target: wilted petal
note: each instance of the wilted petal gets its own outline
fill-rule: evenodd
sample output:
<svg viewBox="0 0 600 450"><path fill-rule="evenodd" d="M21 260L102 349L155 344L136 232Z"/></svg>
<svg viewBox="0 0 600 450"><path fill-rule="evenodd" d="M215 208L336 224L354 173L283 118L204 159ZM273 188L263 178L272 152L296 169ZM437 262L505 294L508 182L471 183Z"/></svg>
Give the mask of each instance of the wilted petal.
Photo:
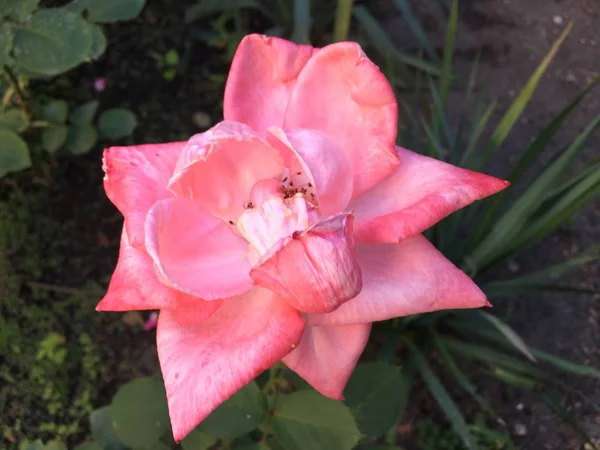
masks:
<svg viewBox="0 0 600 450"><path fill-rule="evenodd" d="M321 130L331 137L352 163L354 174L353 178L354 182L353 195L357 196L388 175L399 162L394 149L397 131L397 106L395 97L389 82L374 64L367 58L358 44L346 42L325 46L309 60L299 76L292 94L283 125L285 129L301 128Z"/></svg>
<svg viewBox="0 0 600 450"><path fill-rule="evenodd" d="M351 175L353 170L351 161L347 156L333 140L321 131L304 129L284 130L272 126L268 139L271 144L279 150L284 159L284 164L289 170L289 179L295 187L307 189L307 199L314 193L322 215L331 215L343 211L348 204L352 196L353 184Z"/></svg>
<svg viewBox="0 0 600 450"><path fill-rule="evenodd" d="M157 202L149 212L146 224L146 246L148 253L154 261L156 270L161 277L172 286L182 291L210 300L218 299L240 294L248 290L252 285L249 275L250 266L246 259L248 244L245 240L234 233L231 225L205 212L193 201L181 197Z"/></svg>
<svg viewBox="0 0 600 450"><path fill-rule="evenodd" d="M371 244L357 245L357 256L363 275L363 289L359 295L328 314L311 315L310 324L332 326L379 321L409 315L446 309L476 308L488 305L485 295L468 276L451 263L423 236L418 235L405 240L399 244Z"/></svg>
<svg viewBox="0 0 600 450"><path fill-rule="evenodd" d="M112 147L104 150L103 167L105 172L104 185L107 195L125 217L125 224L131 245L139 249L143 249L144 243L144 225L147 212L156 201L172 197L171 193L167 189L167 184L174 170L178 158L185 145L185 141L176 143L143 145L124 147Z"/></svg>
<svg viewBox="0 0 600 450"><path fill-rule="evenodd" d="M175 440L179 441L204 419L218 406L263 371L289 353L300 341L304 326L304 320L295 310L275 298L271 291L256 288L246 294L225 300L222 307L205 320L202 313L198 314L192 309L161 310L157 332L157 344L160 364L166 388L170 415Z"/></svg>
<svg viewBox="0 0 600 450"><path fill-rule="evenodd" d="M352 202L348 209L354 212L356 219L356 234L358 242L398 242L408 237L422 232L452 213L472 203L502 190L508 186L508 182L479 173L459 168L441 161L420 155L398 147L401 162L392 175Z"/></svg>
<svg viewBox="0 0 600 450"><path fill-rule="evenodd" d="M169 188L175 195L194 200L207 212L228 221L237 219L249 202L252 187L259 180L275 178L279 179L283 170L283 164L278 152L246 125L234 122L222 122L205 133L194 136L188 142L179 159L173 176L169 183Z"/></svg>
<svg viewBox="0 0 600 450"><path fill-rule="evenodd" d="M268 126L282 126L285 111L293 88L299 73L316 50L307 45L296 45L291 42L274 37L252 34L244 38L237 49L230 69L225 91L224 102L224 120L232 120L245 123L265 137Z"/></svg>
<svg viewBox="0 0 600 450"><path fill-rule="evenodd" d="M367 343L370 334L371 324L355 324L351 325L333 327L325 326L307 326L302 337L300 344L293 352L283 358L283 362L322 394L337 400L341 400L343 390L361 355Z"/></svg>
<svg viewBox="0 0 600 450"><path fill-rule="evenodd" d="M300 311L307 312L327 312L333 310L359 293L362 285L361 274L354 252L354 240L352 228L352 215L340 214L327 219L302 233L295 233L272 252L263 255L261 263L252 269L250 275L255 284L268 288L276 292L290 305Z"/></svg>

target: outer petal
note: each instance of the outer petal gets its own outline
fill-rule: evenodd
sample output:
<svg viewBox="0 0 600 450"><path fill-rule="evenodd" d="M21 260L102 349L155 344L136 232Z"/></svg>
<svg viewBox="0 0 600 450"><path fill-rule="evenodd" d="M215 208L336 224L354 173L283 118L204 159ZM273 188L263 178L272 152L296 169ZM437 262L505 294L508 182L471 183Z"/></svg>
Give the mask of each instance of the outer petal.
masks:
<svg viewBox="0 0 600 450"><path fill-rule="evenodd" d="M307 45L297 45L282 39L255 34L244 37L238 48L231 66L224 96L224 119L244 122L265 137L268 126L282 126L285 111L293 88L299 73L316 50Z"/></svg>
<svg viewBox="0 0 600 450"><path fill-rule="evenodd" d="M259 374L291 351L300 341L304 326L304 320L295 310L276 299L270 291L257 288L242 296L225 300L222 307L205 320L192 309L163 310L159 316L157 339L159 359L165 383L171 421L175 440L179 441L223 402Z"/></svg>
<svg viewBox="0 0 600 450"><path fill-rule="evenodd" d="M431 158L420 155L398 147L401 163L392 175L352 202L349 207L356 215L356 233L358 242L398 242L408 237L422 232L453 212L466 206L473 202L503 190L509 183L487 175L459 168Z"/></svg>
<svg viewBox="0 0 600 450"><path fill-rule="evenodd" d="M199 308L209 307L212 311L219 306L219 302L206 302L201 299L183 293L165 285L158 280L154 272L152 259L144 252L136 249L130 245L126 230L124 226L121 238L119 259L114 273L112 277L106 294L97 306L96 310L105 311L152 310L152 309L173 308L179 305L192 303L197 304Z"/></svg>
<svg viewBox="0 0 600 450"><path fill-rule="evenodd" d="M246 125L234 122L222 122L205 133L194 136L188 142L179 159L173 176L169 183L169 188L175 195L192 199L210 214L228 221L237 219L250 199L251 189L256 182L263 179L280 178L283 170L283 162L278 152Z"/></svg>
<svg viewBox="0 0 600 450"><path fill-rule="evenodd" d="M472 282L470 278L456 267L422 236L418 235L410 238L399 244L374 244L357 246L357 255L363 274L363 288L360 294L331 313L311 316L310 323L316 325L340 325L378 321L409 315L445 309L476 308L489 305L483 292Z"/></svg>
<svg viewBox="0 0 600 450"><path fill-rule="evenodd" d="M321 130L332 137L353 163L354 173L354 196L359 195L389 174L399 162L394 149L397 131L397 106L394 94L390 85L385 77L379 70L365 55L357 43L342 42L324 47L310 59L299 76L285 114L284 128L304 128Z"/></svg>
<svg viewBox="0 0 600 450"><path fill-rule="evenodd" d="M175 167L178 158L185 145L185 141L165 144L154 144L124 147L114 147L104 150L103 167L105 172L104 185L107 195L125 217L125 224L131 245L139 249L143 249L144 241L144 225L147 212L156 201L173 196L167 189L167 185Z"/></svg>
<svg viewBox="0 0 600 450"><path fill-rule="evenodd" d="M210 300L232 296L247 291L252 285L249 275L250 266L246 259L248 248L247 242L232 231L232 226L207 213L190 200L179 198L174 198L157 202L148 213L146 224L146 246L148 253L154 261L157 272L163 280L179 290Z"/></svg>
<svg viewBox="0 0 600 450"><path fill-rule="evenodd" d="M340 214L329 218L302 233L296 232L271 252L264 255L258 265L252 269L250 275L255 284L268 288L276 292L290 305L299 311L308 312L328 312L354 297L360 292L362 285L361 272L354 254L354 240L352 226L352 215Z"/></svg>
<svg viewBox="0 0 600 450"><path fill-rule="evenodd" d="M269 142L280 151L284 159L284 164L290 171L287 182L292 182L294 187L302 187L308 190L309 197L314 193L322 214L326 216L343 211L352 197L353 185L352 178L348 175L353 173L352 162L333 140L321 131L304 129L284 130L274 127L270 128Z"/></svg>
<svg viewBox="0 0 600 450"><path fill-rule="evenodd" d="M371 328L371 324L356 324L344 326L331 327L325 326L307 326L302 337L300 344L293 352L283 358L283 362L291 369L297 373L322 394L337 400L343 399L342 392L367 343Z"/></svg>

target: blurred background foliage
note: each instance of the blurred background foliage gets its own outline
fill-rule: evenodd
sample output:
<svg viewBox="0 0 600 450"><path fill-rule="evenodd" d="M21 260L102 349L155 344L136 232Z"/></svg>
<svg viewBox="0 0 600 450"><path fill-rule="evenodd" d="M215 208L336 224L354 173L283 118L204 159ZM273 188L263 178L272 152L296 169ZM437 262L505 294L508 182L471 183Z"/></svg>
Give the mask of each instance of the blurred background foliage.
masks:
<svg viewBox="0 0 600 450"><path fill-rule="evenodd" d="M529 141L510 151L517 155L504 173L494 164L541 82L574 25L566 24L510 104L500 109L481 80L481 54L474 55L469 71L456 68L456 39L460 34L458 1L432 0L446 21L443 45L434 44L409 0L381 2L342 0L200 0L173 7L165 0L77 0L72 1L0 0L0 62L5 76L0 81L3 103L0 115L0 283L0 399L2 447L25 449L159 449L180 447L186 450L221 448L230 449L518 449L520 432L506 415L495 410L492 385L505 392L528 391L574 431L588 448L598 447L569 405L574 400L599 415L600 407L572 381L577 377L600 378L600 371L588 365L575 363L532 347L508 324L512 309L510 298L525 294L532 303L542 290L589 296L598 294L594 287L565 283L566 275L600 259L600 246L586 247L563 261L536 265L530 272L504 270L529 249L569 225L573 217L600 194L600 159L588 161L582 170L571 170L600 126L600 114L590 118L583 130L566 130L571 139L556 152L551 145L587 96L594 95L598 75ZM440 311L376 324L364 357L350 380L341 403L324 398L282 365L275 366L226 402L179 445L172 441L163 385L158 374L152 334L142 331L142 314L96 314L92 308L105 289L116 255L120 215L103 199L99 158L101 147L110 141L126 143L163 141L188 138L192 132L178 122L176 113L146 100L165 85L198 101L195 105L171 104L203 130L219 119L226 69L242 36L256 31L318 46L349 39L359 41L392 82L399 99L399 145L465 168L495 174L512 182L510 189L450 216L425 234L445 255L474 278L498 308L493 311ZM381 22L381 14L396 14L419 48L417 52L404 52ZM146 61L137 67L128 59L143 47ZM106 83L114 85L113 96L103 94ZM201 46L203 60L194 61L196 47Z"/></svg>

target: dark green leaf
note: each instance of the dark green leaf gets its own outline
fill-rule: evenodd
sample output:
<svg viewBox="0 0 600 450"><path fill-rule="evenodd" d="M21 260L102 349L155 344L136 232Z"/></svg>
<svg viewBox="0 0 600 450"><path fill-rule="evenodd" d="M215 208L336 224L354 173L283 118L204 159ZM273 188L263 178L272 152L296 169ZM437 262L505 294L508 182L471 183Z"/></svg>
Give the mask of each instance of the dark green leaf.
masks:
<svg viewBox="0 0 600 450"><path fill-rule="evenodd" d="M91 0L72 0L72 1L61 8L74 12L79 13L83 13L83 12L87 7Z"/></svg>
<svg viewBox="0 0 600 450"><path fill-rule="evenodd" d="M69 116L69 122L75 125L84 125L91 124L97 111L99 104L99 102L95 100L92 100L74 109Z"/></svg>
<svg viewBox="0 0 600 450"><path fill-rule="evenodd" d="M88 23L92 39L88 57L89 56L91 59L96 60L105 52L107 45L107 39L101 27L98 25L92 23Z"/></svg>
<svg viewBox="0 0 600 450"><path fill-rule="evenodd" d="M8 16L15 21L20 22L28 20L37 7L41 0L0 0L0 16Z"/></svg>
<svg viewBox="0 0 600 450"><path fill-rule="evenodd" d="M345 402L351 409L360 430L368 436L377 437L384 434L390 427L394 425L401 411L403 386L399 367L389 364L376 362L372 363L359 364L355 369L349 380L344 393Z"/></svg>
<svg viewBox="0 0 600 450"><path fill-rule="evenodd" d="M592 376L600 379L600 370L594 367L577 364L535 349L531 349L532 353L538 360L552 365L566 372L578 375L587 376Z"/></svg>
<svg viewBox="0 0 600 450"><path fill-rule="evenodd" d="M19 65L28 70L45 75L55 75L68 70L78 65L88 57L92 41L92 34L89 26L78 14L62 9L41 9L34 13L31 20L17 28L15 36L13 53Z"/></svg>
<svg viewBox="0 0 600 450"><path fill-rule="evenodd" d="M407 345L414 360L416 367L432 395L452 425L453 428L461 438L468 449L476 449L475 444L462 414L452 398L435 374L427 362L426 358L414 344L410 341L406 340Z"/></svg>
<svg viewBox="0 0 600 450"><path fill-rule="evenodd" d="M5 23L0 23L0 66L12 64L13 60L11 53L13 47L14 33L13 29L11 28L9 24L4 22Z"/></svg>
<svg viewBox="0 0 600 450"><path fill-rule="evenodd" d="M267 412L267 404L264 395L254 380L252 381L215 410L212 414L201 423L198 430L220 438L233 439L248 433L256 428L263 420Z"/></svg>
<svg viewBox="0 0 600 450"><path fill-rule="evenodd" d="M433 61L439 61L439 57L433 47L429 38L420 25L419 21L414 14L407 0L393 0L394 5L399 9L410 30L419 43Z"/></svg>
<svg viewBox="0 0 600 450"><path fill-rule="evenodd" d="M0 128L0 141L2 144L0 147L0 177L4 176L8 173L22 170L31 166L32 164L27 144L23 139L13 132L7 129Z"/></svg>
<svg viewBox="0 0 600 450"><path fill-rule="evenodd" d="M272 417L275 433L282 446L287 450L305 450L309 448L335 450L350 450L356 445L361 435L355 420L347 406L342 403L325 397L313 391L300 391L290 395L278 397Z"/></svg>
<svg viewBox="0 0 600 450"><path fill-rule="evenodd" d="M57 125L53 125L44 129L42 133L41 140L42 146L46 151L50 153L54 153L64 146L67 140L68 128L65 124L58 124Z"/></svg>
<svg viewBox="0 0 600 450"><path fill-rule="evenodd" d="M95 410L90 414L90 428L93 438L101 444L103 450L125 450L126 446L122 442L117 435L113 425L110 406L106 406Z"/></svg>
<svg viewBox="0 0 600 450"><path fill-rule="evenodd" d="M154 444L168 430L170 425L167 406L166 396L162 380L157 377L144 377L135 379L119 388L111 404L111 412L114 429L122 442L131 447L140 448Z"/></svg>
<svg viewBox="0 0 600 450"><path fill-rule="evenodd" d="M93 441L91 442L85 442L78 445L74 447L74 450L106 450L99 442Z"/></svg>
<svg viewBox="0 0 600 450"><path fill-rule="evenodd" d="M310 14L310 0L294 0L293 15L293 27L292 40L299 44L310 44L311 15Z"/></svg>
<svg viewBox="0 0 600 450"><path fill-rule="evenodd" d="M135 115L130 110L123 108L114 108L103 112L98 119L98 130L101 136L108 139L118 139L130 136L137 126L137 121Z"/></svg>
<svg viewBox="0 0 600 450"><path fill-rule="evenodd" d="M24 112L17 108L11 108L0 114L0 128L5 128L14 132L17 133L23 132L25 130L29 127L29 120L27 116Z"/></svg>
<svg viewBox="0 0 600 450"><path fill-rule="evenodd" d="M453 0L447 27L446 35L444 41L444 47L441 73L440 80L440 92L441 104L445 106L453 77L452 72L452 68L454 56L454 48L458 18L458 0Z"/></svg>
<svg viewBox="0 0 600 450"><path fill-rule="evenodd" d="M68 129L68 133L66 143L66 147L72 154L79 155L84 154L90 151L96 143L98 138L98 134L96 128L90 124L85 124L80 126L70 126Z"/></svg>
<svg viewBox="0 0 600 450"><path fill-rule="evenodd" d="M258 10L265 13L267 8L263 8L259 1L255 0L204 0L187 9L185 16L185 21L190 22L201 19L212 14L220 13L238 8L251 9ZM271 15L266 14L268 18Z"/></svg>
<svg viewBox="0 0 600 450"><path fill-rule="evenodd" d="M202 432L196 429L189 434L181 441L181 445L184 450L206 450L212 447L216 442L217 438Z"/></svg>
<svg viewBox="0 0 600 450"><path fill-rule="evenodd" d="M134 19L140 14L147 0L108 0L96 1L98 0L89 2L87 7L88 15L88 19L93 22L105 23L109 23Z"/></svg>
<svg viewBox="0 0 600 450"><path fill-rule="evenodd" d="M48 99L40 102L38 107L36 108L37 116L36 118L41 120L50 122L58 124L64 123L66 121L68 114L68 104L63 100Z"/></svg>
<svg viewBox="0 0 600 450"><path fill-rule="evenodd" d="M523 340L516 332L500 319L483 311L476 311L476 312L499 331L514 347L531 361L536 362L535 357L531 353Z"/></svg>

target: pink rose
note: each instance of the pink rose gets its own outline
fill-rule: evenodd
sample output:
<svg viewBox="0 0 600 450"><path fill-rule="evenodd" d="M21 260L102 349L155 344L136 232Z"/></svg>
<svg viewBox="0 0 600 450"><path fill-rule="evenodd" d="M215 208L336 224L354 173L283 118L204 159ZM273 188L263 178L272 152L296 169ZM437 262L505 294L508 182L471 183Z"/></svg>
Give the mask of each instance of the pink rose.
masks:
<svg viewBox="0 0 600 450"><path fill-rule="evenodd" d="M326 396L338 399L367 342L372 322L441 309L482 307L488 303L484 295L465 274L442 256L420 233L454 211L505 188L507 183L492 177L462 169L396 147L397 105L389 83L356 43L338 43L320 49L296 45L281 39L252 35L245 38L237 50L226 87L224 105L225 121L185 142L110 148L104 153L105 191L125 217L118 263L107 293L96 309L103 311L158 309L157 344L175 439L180 440L237 390L280 359Z"/></svg>

